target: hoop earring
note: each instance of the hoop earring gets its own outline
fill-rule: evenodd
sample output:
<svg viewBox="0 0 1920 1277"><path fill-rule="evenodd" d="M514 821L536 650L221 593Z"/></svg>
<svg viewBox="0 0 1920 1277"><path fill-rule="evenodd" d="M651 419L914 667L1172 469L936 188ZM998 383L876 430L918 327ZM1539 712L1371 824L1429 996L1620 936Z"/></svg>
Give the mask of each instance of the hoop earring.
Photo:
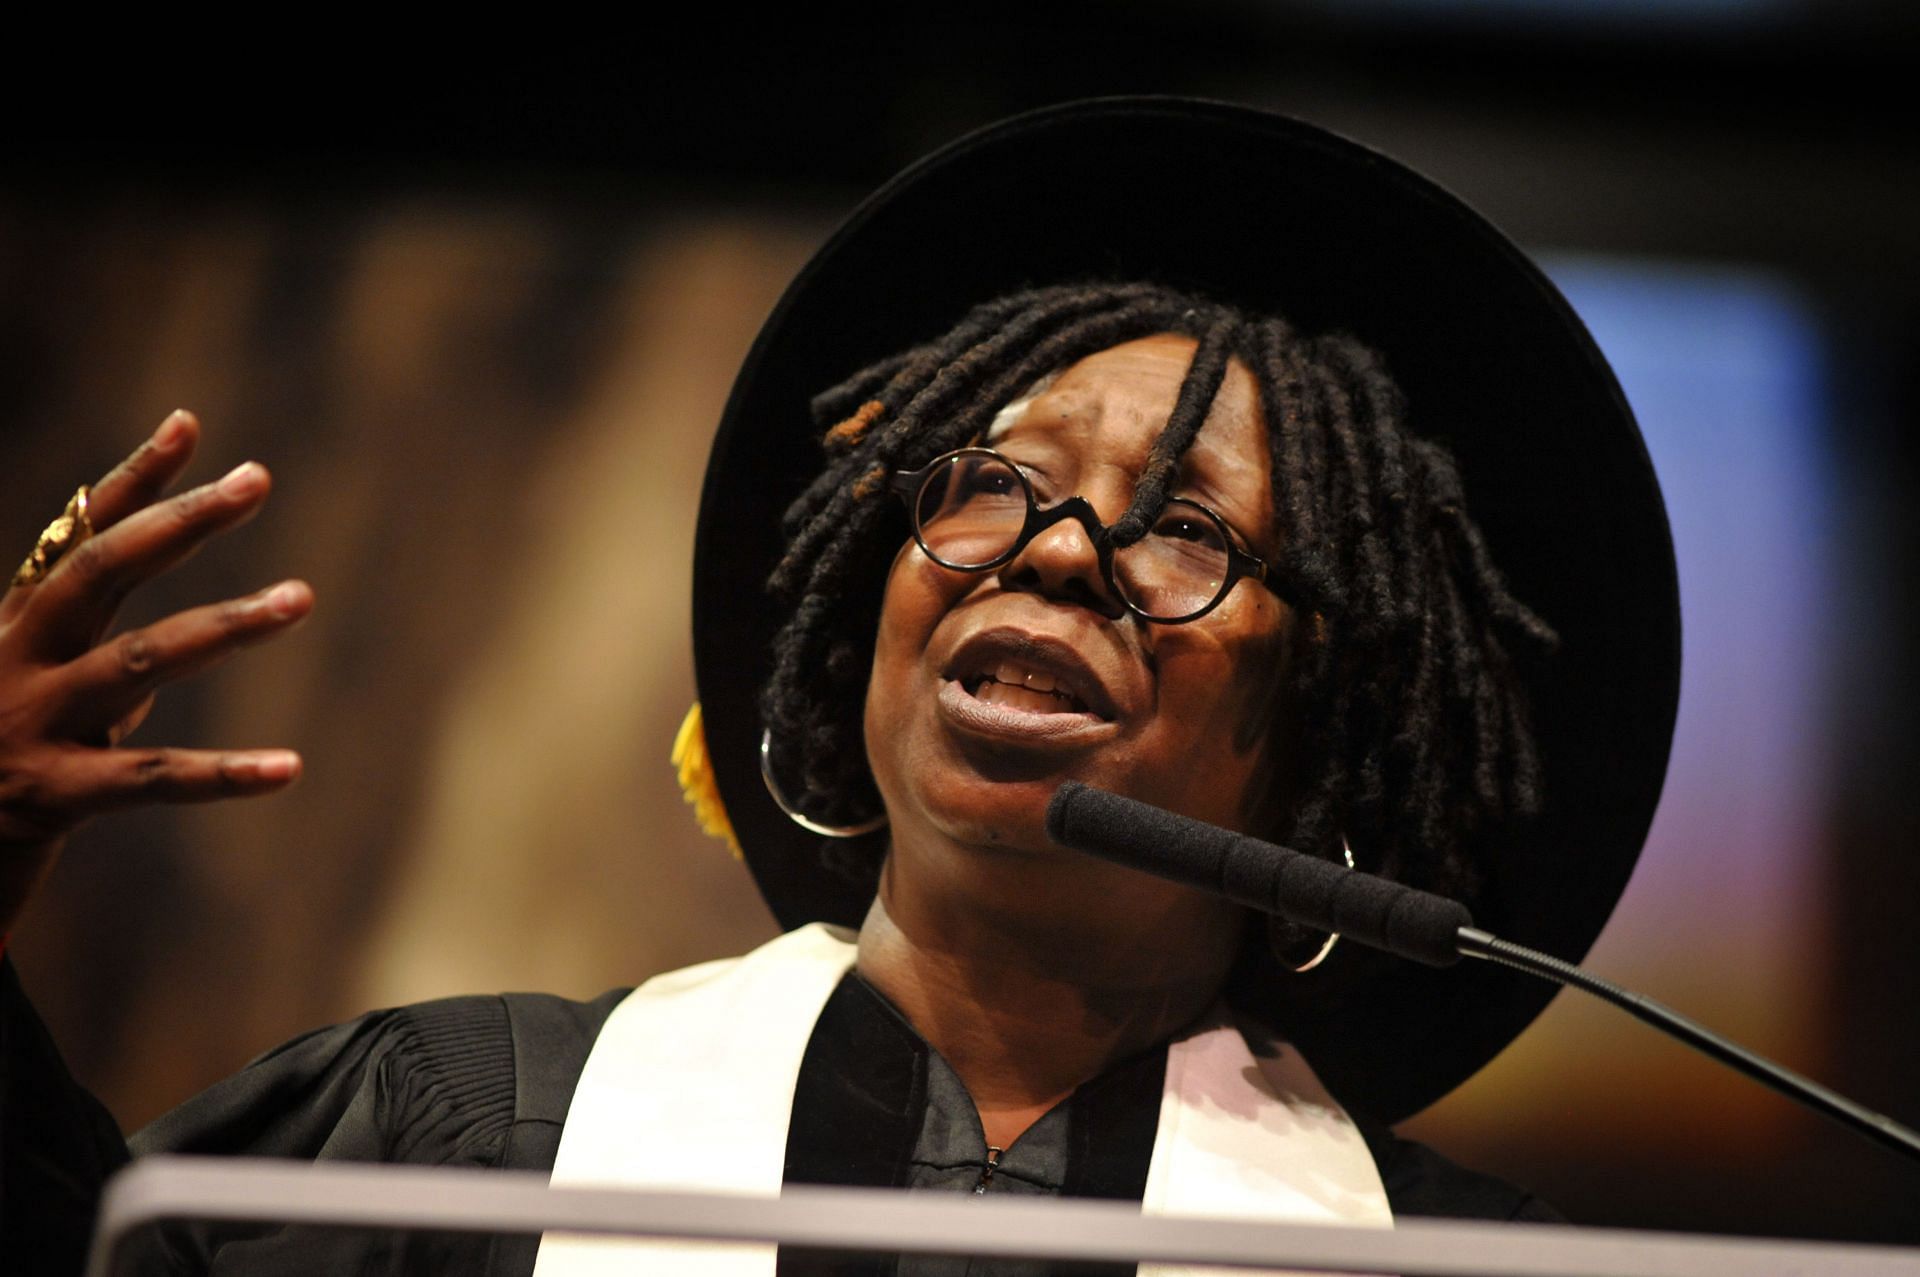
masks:
<svg viewBox="0 0 1920 1277"><path fill-rule="evenodd" d="M1317 952L1305 962L1291 968L1295 974L1304 974L1313 970L1323 964L1333 951L1340 938L1340 933L1329 933ZM1344 861L1348 869L1355 869L1355 860L1349 842L1343 834L1342 841L1342 849Z"/></svg>
<svg viewBox="0 0 1920 1277"><path fill-rule="evenodd" d="M807 831L826 837L843 839L858 837L885 827L890 821L885 812L869 820L852 825L838 826L823 824L807 817L788 801L775 779L770 759L771 728L764 728L759 750L761 775L767 791L776 805L788 818Z"/></svg>

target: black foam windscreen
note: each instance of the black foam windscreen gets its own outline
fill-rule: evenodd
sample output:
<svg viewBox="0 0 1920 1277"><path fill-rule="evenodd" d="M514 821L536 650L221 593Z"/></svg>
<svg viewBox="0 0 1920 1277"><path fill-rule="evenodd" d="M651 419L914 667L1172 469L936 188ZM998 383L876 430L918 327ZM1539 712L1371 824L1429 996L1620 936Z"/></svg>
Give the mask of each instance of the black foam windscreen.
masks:
<svg viewBox="0 0 1920 1277"><path fill-rule="evenodd" d="M1047 832L1058 844L1223 896L1245 906L1352 939L1431 966L1447 967L1459 961L1458 932L1474 924L1469 911L1461 903L1076 782L1061 785L1047 808Z"/></svg>

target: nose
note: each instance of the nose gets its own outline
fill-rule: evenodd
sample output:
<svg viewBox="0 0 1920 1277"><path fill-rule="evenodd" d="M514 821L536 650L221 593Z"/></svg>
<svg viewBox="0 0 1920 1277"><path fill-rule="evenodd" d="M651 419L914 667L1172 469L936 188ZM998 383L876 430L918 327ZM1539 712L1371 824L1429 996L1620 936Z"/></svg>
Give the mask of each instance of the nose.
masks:
<svg viewBox="0 0 1920 1277"><path fill-rule="evenodd" d="M1102 567L1106 530L1093 506L1082 497L1072 497L1039 514L1047 522L1016 555L998 570L1002 588L1033 593L1092 610L1109 619L1120 619L1128 611L1111 586Z"/></svg>

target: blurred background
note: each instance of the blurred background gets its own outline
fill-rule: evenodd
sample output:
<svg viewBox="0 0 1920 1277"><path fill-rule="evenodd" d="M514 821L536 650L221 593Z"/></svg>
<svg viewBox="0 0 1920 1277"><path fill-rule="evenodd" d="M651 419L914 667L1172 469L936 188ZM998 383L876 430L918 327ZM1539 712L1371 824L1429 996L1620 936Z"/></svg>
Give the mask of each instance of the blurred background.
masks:
<svg viewBox="0 0 1920 1277"><path fill-rule="evenodd" d="M120 32L115 52L23 58L0 95L0 544L23 553L75 484L101 473L177 405L202 415L205 479L250 456L270 464L279 488L265 516L135 598L128 622L300 574L320 598L307 628L165 697L140 740L297 746L308 774L281 798L104 820L80 837L10 950L75 1069L131 1129L294 1032L383 1003L523 987L582 996L753 944L774 930L743 869L693 827L665 758L692 691L687 611L692 520L708 440L736 365L792 271L861 194L917 154L1005 113L1116 91L1193 93L1284 109L1383 149L1441 180L1541 257L1614 361L1664 480L1678 544L1687 629L1681 718L1668 790L1639 874L1589 964L1909 1123L1920 1123L1920 832L1914 571L1920 334L1920 146L1901 110L1920 32L1905 8L1767 0L1195 0L1174 4L977 5L772 20L717 14L667 35L626 28L551 41L480 29L405 48L375 24L250 45ZM1408 1128L1456 1158L1528 1184L1582 1223L1920 1242L1920 1172L1602 1008L1560 999L1519 1044Z"/></svg>

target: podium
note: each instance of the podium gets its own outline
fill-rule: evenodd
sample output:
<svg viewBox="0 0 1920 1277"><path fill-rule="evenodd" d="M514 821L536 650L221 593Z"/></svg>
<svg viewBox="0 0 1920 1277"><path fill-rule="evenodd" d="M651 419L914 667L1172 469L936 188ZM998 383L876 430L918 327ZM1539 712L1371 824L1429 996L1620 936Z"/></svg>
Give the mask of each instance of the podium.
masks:
<svg viewBox="0 0 1920 1277"><path fill-rule="evenodd" d="M1129 1204L1057 1198L989 1199L927 1192L791 1186L774 1197L551 1187L540 1173L222 1158L152 1157L137 1162L113 1178L102 1201L87 1277L114 1277L116 1256L130 1233L156 1221L187 1218L369 1228L505 1233L565 1232L783 1244L822 1249L1016 1256L1042 1260L1144 1261L1228 1268L1398 1274L1402 1277L1759 1277L1920 1277L1920 1248L1765 1240L1543 1225L1511 1225L1413 1219L1382 1229L1143 1215Z"/></svg>

